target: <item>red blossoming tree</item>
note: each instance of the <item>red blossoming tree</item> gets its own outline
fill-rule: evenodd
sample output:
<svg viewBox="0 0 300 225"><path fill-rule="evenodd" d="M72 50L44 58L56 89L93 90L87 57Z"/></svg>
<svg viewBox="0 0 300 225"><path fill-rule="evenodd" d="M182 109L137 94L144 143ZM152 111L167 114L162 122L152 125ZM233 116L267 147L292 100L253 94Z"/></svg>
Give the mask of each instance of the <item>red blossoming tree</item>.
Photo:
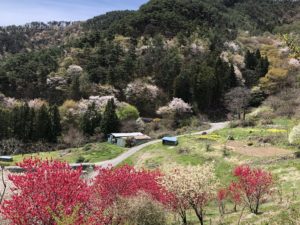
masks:
<svg viewBox="0 0 300 225"><path fill-rule="evenodd" d="M228 195L228 193L227 189L220 189L217 194L217 198L219 207L219 211L221 215L224 215L225 213L225 201Z"/></svg>
<svg viewBox="0 0 300 225"><path fill-rule="evenodd" d="M133 167L127 165L122 167L110 169L106 169L100 168L99 173L95 178L92 189L93 191L92 204L97 207L95 208L104 207L106 211L104 213L109 219L111 221L114 219L120 222L121 218L114 218L115 216L113 210L110 210L118 201L121 198L132 197L137 195L138 193L143 192L147 194L153 198L153 199L165 204L168 202L168 196L162 187L158 184L157 179L162 175L157 171L137 170Z"/></svg>
<svg viewBox="0 0 300 225"><path fill-rule="evenodd" d="M1 211L5 218L9 220L12 224L25 225L41 225L39 224L48 225L57 224L57 222L65 219L59 217L72 217L72 224L85 224L86 215L88 214L89 208L90 189L86 182L81 179L82 170L80 169L74 170L66 163L50 160L42 161L38 159L27 159L18 165L26 171L19 175L14 174L9 176L9 180L13 183L12 193L13 192L11 199L4 201Z"/></svg>
<svg viewBox="0 0 300 225"><path fill-rule="evenodd" d="M249 206L251 212L258 214L260 205L261 205L266 197L271 194L271 189L273 185L273 178L271 173L262 169L258 168L252 168L247 165L242 165L235 168L232 174L237 178L237 182L231 184L232 194L233 192L233 197L235 202L241 198L243 199L245 203Z"/></svg>

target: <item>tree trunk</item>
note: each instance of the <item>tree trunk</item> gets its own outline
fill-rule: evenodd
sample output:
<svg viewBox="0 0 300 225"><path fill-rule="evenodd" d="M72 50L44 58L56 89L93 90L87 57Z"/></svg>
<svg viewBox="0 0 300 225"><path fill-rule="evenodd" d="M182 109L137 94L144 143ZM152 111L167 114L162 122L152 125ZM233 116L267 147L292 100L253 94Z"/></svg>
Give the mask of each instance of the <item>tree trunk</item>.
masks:
<svg viewBox="0 0 300 225"><path fill-rule="evenodd" d="M258 214L259 210L259 200L257 200L254 212L254 214Z"/></svg>
<svg viewBox="0 0 300 225"><path fill-rule="evenodd" d="M181 211L180 216L182 220L182 225L187 225L187 219L186 212L182 212Z"/></svg>
<svg viewBox="0 0 300 225"><path fill-rule="evenodd" d="M234 204L234 206L233 211L236 212L237 212L237 204Z"/></svg>
<svg viewBox="0 0 300 225"><path fill-rule="evenodd" d="M182 223L183 225L187 225L187 219L186 215L182 217Z"/></svg>
<svg viewBox="0 0 300 225"><path fill-rule="evenodd" d="M200 211L196 208L194 208L195 214L196 212L197 218L198 218L201 225L204 225L204 222L203 213L200 209Z"/></svg>

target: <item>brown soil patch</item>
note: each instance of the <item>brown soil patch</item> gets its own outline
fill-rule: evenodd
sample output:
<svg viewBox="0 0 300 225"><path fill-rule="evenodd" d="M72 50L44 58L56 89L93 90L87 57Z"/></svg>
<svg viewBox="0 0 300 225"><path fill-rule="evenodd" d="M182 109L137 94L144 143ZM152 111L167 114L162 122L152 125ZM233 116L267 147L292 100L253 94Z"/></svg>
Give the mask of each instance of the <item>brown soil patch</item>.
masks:
<svg viewBox="0 0 300 225"><path fill-rule="evenodd" d="M227 148L232 150L233 151L243 155L257 157L271 157L278 156L287 155L291 153L291 151L282 148L271 146L263 146L259 147L253 146L248 146L245 142L237 141L228 141L226 145Z"/></svg>

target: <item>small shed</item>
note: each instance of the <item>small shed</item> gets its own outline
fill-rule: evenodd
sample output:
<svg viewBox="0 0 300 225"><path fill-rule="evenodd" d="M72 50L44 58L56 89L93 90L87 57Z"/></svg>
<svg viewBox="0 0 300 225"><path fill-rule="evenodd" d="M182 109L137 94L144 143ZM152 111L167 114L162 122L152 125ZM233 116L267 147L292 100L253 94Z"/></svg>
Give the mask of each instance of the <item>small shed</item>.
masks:
<svg viewBox="0 0 300 225"><path fill-rule="evenodd" d="M13 162L13 157L11 156L0 156L0 162Z"/></svg>
<svg viewBox="0 0 300 225"><path fill-rule="evenodd" d="M113 133L109 135L108 142L112 144L115 144L121 147L129 147L139 145L151 140L151 138L150 137L139 132L134 132L136 133Z"/></svg>
<svg viewBox="0 0 300 225"><path fill-rule="evenodd" d="M163 137L162 140L162 144L165 145L170 145L174 146L178 145L178 141L177 137Z"/></svg>

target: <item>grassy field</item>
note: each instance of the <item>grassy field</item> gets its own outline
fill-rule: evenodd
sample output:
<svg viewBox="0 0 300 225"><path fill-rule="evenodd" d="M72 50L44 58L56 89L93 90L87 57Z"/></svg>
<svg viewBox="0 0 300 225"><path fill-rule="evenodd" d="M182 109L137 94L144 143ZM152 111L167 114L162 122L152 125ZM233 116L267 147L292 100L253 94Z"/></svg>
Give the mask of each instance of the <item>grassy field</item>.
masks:
<svg viewBox="0 0 300 225"><path fill-rule="evenodd" d="M222 186L227 186L233 178L231 174L233 168L240 164L248 164L266 169L272 172L276 180L276 184L272 197L261 207L262 215L256 215L252 214L246 209L242 215L241 224L258 224L262 225L273 224L294 224L292 223L278 222L285 218L290 218L295 211L290 209L300 210L300 160L292 157L297 149L288 145L287 137L290 129L293 125L293 121L281 119L274 121L274 126L266 126L243 128L227 128L208 135L188 136L179 138L179 146L164 146L160 143L149 146L134 155L123 163L133 165L138 168L154 169L158 168L162 169L177 164L190 165L200 165L207 162L214 163L216 176L218 177ZM226 206L227 212L221 219L218 210L217 202L213 202L207 211L207 216L211 221L207 220L207 224L236 224L241 215L241 207L236 214L232 212L233 206L228 202ZM266 151L275 151L274 155L270 154L267 157L263 154L255 155L243 154L243 151L236 151L228 147L228 140L229 135L233 139L230 143L242 143L242 150L250 145L255 152ZM191 211L189 217L190 224L199 224ZM288 157L275 154L276 150L282 150Z"/></svg>
<svg viewBox="0 0 300 225"><path fill-rule="evenodd" d="M112 159L123 153L127 149L106 143L91 143L79 148L73 148L64 150L49 152L32 154L18 155L13 156L14 162L9 165L14 165L18 162L22 161L24 158L33 157L38 157L44 159L55 159L68 162L73 163L81 161L93 163L107 160Z"/></svg>

